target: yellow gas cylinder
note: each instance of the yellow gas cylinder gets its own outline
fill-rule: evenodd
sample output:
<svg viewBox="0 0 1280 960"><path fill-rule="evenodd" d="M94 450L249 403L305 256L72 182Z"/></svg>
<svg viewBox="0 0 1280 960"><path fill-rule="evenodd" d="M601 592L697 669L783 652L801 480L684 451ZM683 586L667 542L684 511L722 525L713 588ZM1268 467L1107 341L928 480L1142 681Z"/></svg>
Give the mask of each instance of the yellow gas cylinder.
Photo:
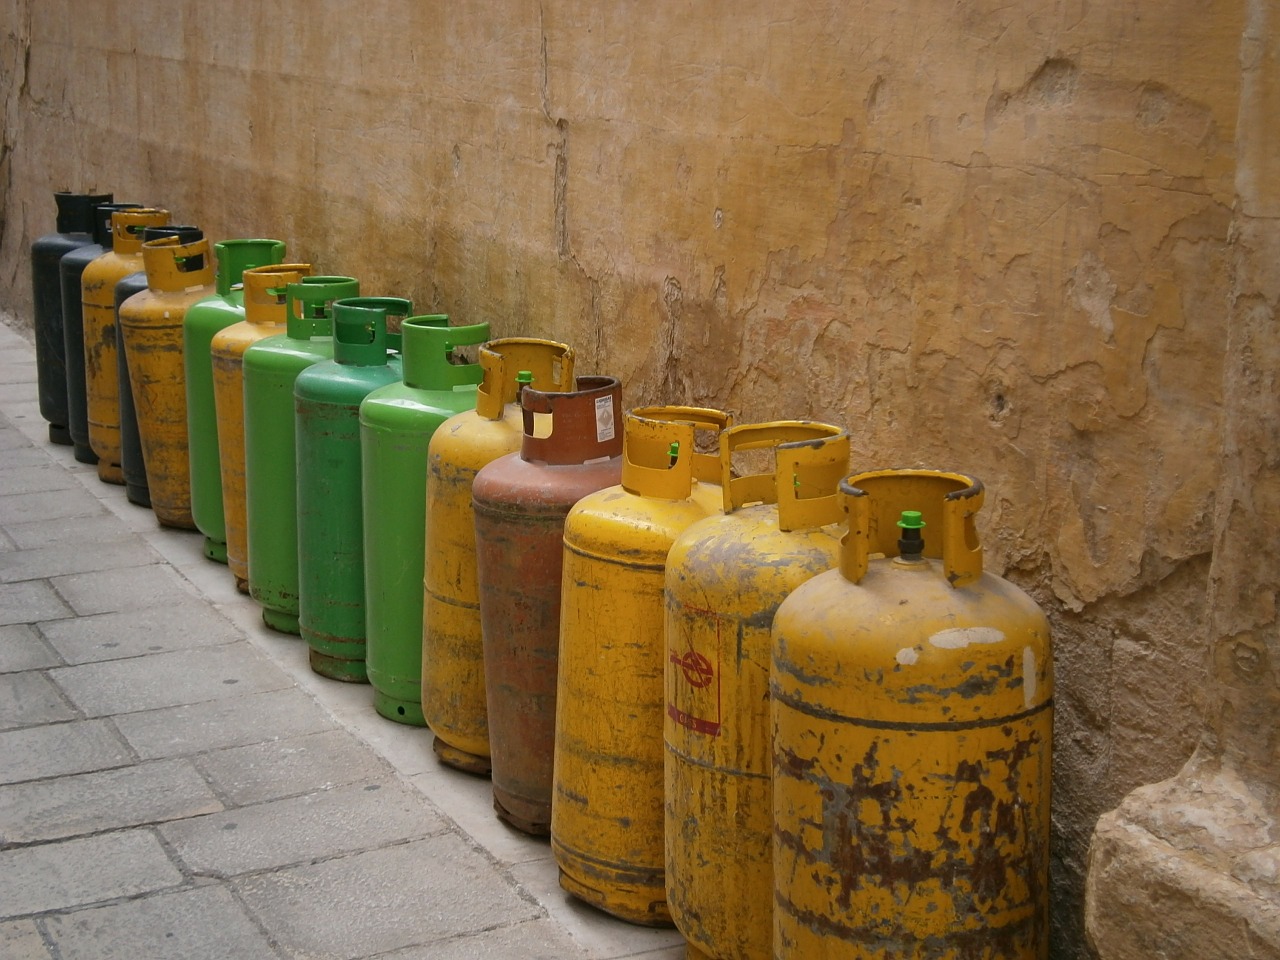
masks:
<svg viewBox="0 0 1280 960"><path fill-rule="evenodd" d="M86 404L89 443L98 460L99 477L106 482L123 484L119 405L119 383L117 367L115 328L115 290L117 282L142 268L142 230L148 226L160 226L169 223L169 211L154 207L114 211L111 215L111 249L86 266L81 280Z"/></svg>
<svg viewBox="0 0 1280 960"><path fill-rule="evenodd" d="M495 459L520 449L523 435L523 418L518 395L525 383L543 391L565 391L574 383L574 350L563 343L529 338L504 338L489 342L478 350L483 379L477 390L476 409L452 416L437 428L429 443L426 494L422 700L424 718L434 735L433 748L441 763L474 773L487 774L490 768L484 665L478 588L472 483L480 469Z"/></svg>
<svg viewBox="0 0 1280 960"><path fill-rule="evenodd" d="M587 496L574 505L565 522L550 837L563 888L586 902L632 923L669 925L663 882L662 750L662 583L668 548L685 529L720 509L718 458L697 452L697 431L723 432L730 418L720 411L685 407L647 407L625 417L622 483Z"/></svg>
<svg viewBox="0 0 1280 960"><path fill-rule="evenodd" d="M689 943L688 957L722 960L768 960L771 954L773 892L771 858L769 667L773 612L797 586L837 565L844 514L837 487L849 469L850 437L839 427L802 420L736 426L721 435L723 512L692 525L675 541L668 556L665 581L665 757L666 893L673 921ZM757 471L734 476L735 457L742 460L744 468Z"/></svg>
<svg viewBox="0 0 1280 960"><path fill-rule="evenodd" d="M300 282L313 271L310 264L274 264L247 269L242 273L244 320L221 329L213 336L210 347L228 567L240 592L248 593L248 563L245 464L245 414L242 357L249 346L261 339L285 333L287 329L286 289L288 284Z"/></svg>
<svg viewBox="0 0 1280 960"><path fill-rule="evenodd" d="M967 476L923 469L856 474L842 484L850 520L838 568L799 586L780 607L774 620L771 680L774 751L774 957L851 960L1044 960L1048 955L1048 893L1053 672L1046 616L1024 592L1001 578L985 572L974 519L983 502L982 484Z"/></svg>
<svg viewBox="0 0 1280 960"><path fill-rule="evenodd" d="M128 365L152 507L161 525L196 529L191 510L188 426L183 346L183 323L187 308L214 292L214 268L207 239L183 244L178 237L165 237L143 243L143 259L149 288L126 299L119 308L119 320Z"/></svg>

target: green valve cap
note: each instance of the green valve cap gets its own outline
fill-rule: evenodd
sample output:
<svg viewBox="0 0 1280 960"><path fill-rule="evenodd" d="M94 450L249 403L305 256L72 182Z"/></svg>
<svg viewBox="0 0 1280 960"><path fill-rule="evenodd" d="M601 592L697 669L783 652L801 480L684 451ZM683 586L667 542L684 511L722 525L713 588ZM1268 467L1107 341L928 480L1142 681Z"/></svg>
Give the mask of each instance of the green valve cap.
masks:
<svg viewBox="0 0 1280 960"><path fill-rule="evenodd" d="M530 385L533 381L533 375L531 371L526 370L522 370L517 373L516 380L517 383L523 385Z"/></svg>
<svg viewBox="0 0 1280 960"><path fill-rule="evenodd" d="M920 529L926 526L922 518L922 513L918 511L907 510L902 512L901 518L896 524L903 529Z"/></svg>

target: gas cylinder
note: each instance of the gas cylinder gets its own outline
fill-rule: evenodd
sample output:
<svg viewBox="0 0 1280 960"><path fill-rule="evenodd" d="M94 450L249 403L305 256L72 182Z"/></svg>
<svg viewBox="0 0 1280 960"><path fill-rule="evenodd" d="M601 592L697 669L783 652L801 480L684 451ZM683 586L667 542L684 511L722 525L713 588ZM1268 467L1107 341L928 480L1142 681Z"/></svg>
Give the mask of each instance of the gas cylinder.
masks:
<svg viewBox="0 0 1280 960"><path fill-rule="evenodd" d="M635 411L626 421L626 450L622 485L585 498L571 512L566 525L551 840L562 887L582 900L629 922L665 927L671 923L663 890L662 828L663 575L670 546L686 528L721 509L719 457L698 453L697 430L724 431L730 418L719 411L659 406Z"/></svg>
<svg viewBox="0 0 1280 960"><path fill-rule="evenodd" d="M243 356L250 344L286 332L286 288L310 274L311 265L271 263L242 270L241 296L244 320L217 331L210 342L213 392L220 478L221 510L228 567L240 592L248 593L247 527L246 523ZM193 447L193 506L195 501L195 456Z"/></svg>
<svg viewBox="0 0 1280 960"><path fill-rule="evenodd" d="M33 314L32 319L35 342L39 408L41 415L49 424L50 442L66 445L73 443L68 430L68 407L60 262L65 255L80 247L93 244L93 210L96 205L112 202L112 194L82 194L57 191L54 195L56 207L56 232L41 236L32 243L31 254Z"/></svg>
<svg viewBox="0 0 1280 960"><path fill-rule="evenodd" d="M129 203L98 204L94 209L92 235L95 243L77 248L63 256L59 266L62 295L64 349L68 402L68 427L71 437L75 459L80 462L97 465L99 478L106 482L121 483L118 455L112 462L103 463L92 445L87 381L98 372L97 356L90 356L92 344L86 342L86 309L83 301L82 278L88 268L105 257L114 262L112 235L112 216L114 212L137 209L142 205ZM87 369L87 363L92 365L92 371Z"/></svg>
<svg viewBox="0 0 1280 960"><path fill-rule="evenodd" d="M528 338L505 338L492 341L478 351L483 376L476 393L476 408L453 416L434 432L428 449L427 512L430 522L426 532L422 684L423 716L434 734L433 750L442 763L479 775L490 772L483 652L476 571L476 551L472 483L478 471L491 461L520 449L524 419L518 400L524 383L543 391L560 391L573 382L574 351L564 343Z"/></svg>
<svg viewBox="0 0 1280 960"><path fill-rule="evenodd" d="M311 276L286 286L286 333L252 343L243 355L246 507L249 593L263 608L263 621L273 629L298 634L297 484L294 391L296 377L303 369L332 357L332 303L359 295L359 282L351 277Z"/></svg>
<svg viewBox="0 0 1280 960"><path fill-rule="evenodd" d="M182 244L179 237L165 237L143 243L144 262L149 287L121 304L120 317L153 511L162 525L195 530L191 514L185 379L183 365L183 319L188 308L212 292L214 272L207 239Z"/></svg>
<svg viewBox="0 0 1280 960"><path fill-rule="evenodd" d="M377 712L393 721L423 726L421 696L424 553L428 519L425 508L428 443L437 428L451 416L474 407L476 387L482 376L480 364L461 362L453 350L484 343L489 337L488 323L450 328L445 315L409 318L402 326L403 381L373 390L360 405L366 608L366 666Z"/></svg>
<svg viewBox="0 0 1280 960"><path fill-rule="evenodd" d="M334 360L318 362L299 373L295 384L299 598L300 635L308 642L311 669L325 677L350 682L368 682L365 661L365 600L359 407L370 391L402 379L401 359L388 351L400 347L400 336L387 331L412 312L411 301L393 297L360 297L337 301L333 306Z"/></svg>
<svg viewBox="0 0 1280 960"><path fill-rule="evenodd" d="M774 620L771 677L773 744L774 957L1042 960L1048 956L1048 893L1052 716L1052 662L1047 619L1029 596L1003 579L985 571L974 520L985 496L980 482L961 474L921 470L890 470L854 475L841 485L850 519L838 567L801 585L780 606Z"/></svg>
<svg viewBox="0 0 1280 960"><path fill-rule="evenodd" d="M119 280L115 286L113 298L113 320L116 360L121 473L124 481L126 496L129 502L150 509L151 505L127 361L119 319L119 307L131 296L147 289L146 270L140 269ZM202 239L203 233L199 228L187 225L144 226L141 236L141 243L167 236L179 237L182 244ZM141 252L139 243L138 262L141 268Z"/></svg>
<svg viewBox="0 0 1280 960"><path fill-rule="evenodd" d="M566 516L580 499L599 490L616 486L622 471L621 388L616 378L579 376L573 392L550 393L525 388L522 395L524 425L521 450L492 461L476 474L473 491L486 698L495 812L504 820L527 833L546 835L550 828L563 549Z"/></svg>
<svg viewBox="0 0 1280 960"><path fill-rule="evenodd" d="M216 410L214 361L211 355L211 345L218 334L226 328L242 324L246 315L242 277L245 271L254 267L280 263L286 246L280 241L268 239L240 239L220 242L214 245L217 273L215 292L192 305L183 320L184 368L186 383L192 517L197 528L204 536L204 555L218 563L228 563L227 533L224 514L218 414ZM285 332L282 324L267 335Z"/></svg>
<svg viewBox="0 0 1280 960"><path fill-rule="evenodd" d="M841 428L804 420L736 426L721 435L723 512L692 525L672 544L665 573L664 739L666 897L673 921L689 943L689 958L725 960L767 960L772 954L772 888L768 681L770 662L770 630L775 610L798 585L836 565L844 515L837 487L849 468L850 438ZM771 454L769 469L750 464Z"/></svg>
<svg viewBox="0 0 1280 960"><path fill-rule="evenodd" d="M98 207L98 223L104 252L81 268L77 277L72 254L64 258L62 269L65 289L64 316L68 369L76 362L84 374L79 397L69 395L72 412L73 442L83 429L84 442L97 460L99 479L112 484L124 483L119 431L119 390L115 336L115 287L121 279L144 268L141 251L145 228L169 224L168 210L114 204ZM73 292L80 311L77 315L70 303ZM74 422L83 417L83 428Z"/></svg>

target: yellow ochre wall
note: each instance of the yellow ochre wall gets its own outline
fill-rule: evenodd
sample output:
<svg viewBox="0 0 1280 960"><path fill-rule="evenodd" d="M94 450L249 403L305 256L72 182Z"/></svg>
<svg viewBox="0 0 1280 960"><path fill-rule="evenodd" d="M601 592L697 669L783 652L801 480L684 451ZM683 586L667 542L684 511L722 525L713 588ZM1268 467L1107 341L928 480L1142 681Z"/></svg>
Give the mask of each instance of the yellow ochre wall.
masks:
<svg viewBox="0 0 1280 960"><path fill-rule="evenodd" d="M285 239L290 259L361 278L366 294L411 295L420 310L493 325L494 334L564 338L578 347L581 371L621 376L627 406L664 401L725 406L743 421L811 417L849 426L856 469L920 465L977 474L989 489L982 525L989 567L1012 578L1046 606L1056 633L1058 681L1054 883L1055 958L1085 956L1079 916L1084 857L1094 821L1135 786L1174 774L1196 742L1207 642L1204 606L1217 476L1245 0L973 0L653 3L226 0L222 2L0 0L0 184L0 306L29 318L29 244L54 228L53 189L113 189L117 198L163 205L216 240L252 235Z"/></svg>

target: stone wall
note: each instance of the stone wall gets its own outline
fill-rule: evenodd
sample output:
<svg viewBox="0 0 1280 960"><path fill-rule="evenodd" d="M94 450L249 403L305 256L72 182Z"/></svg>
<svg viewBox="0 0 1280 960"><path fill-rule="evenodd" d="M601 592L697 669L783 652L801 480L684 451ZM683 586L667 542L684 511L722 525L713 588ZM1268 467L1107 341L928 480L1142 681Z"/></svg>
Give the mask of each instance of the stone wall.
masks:
<svg viewBox="0 0 1280 960"><path fill-rule="evenodd" d="M538 334L573 341L585 371L620 375L628 405L671 400L724 406L744 420L814 417L851 428L857 467L926 465L975 473L989 486L983 528L989 565L1031 591L1048 609L1056 631L1059 694L1055 794L1055 958L1085 956L1080 916L1083 862L1094 821L1135 786L1175 773L1195 745L1207 649L1204 605L1218 476L1243 0L940 2L897 0L675 4L373 0L355 3L0 0L1 129L0 305L28 309L28 245L53 227L52 189L113 188L117 198L163 204L216 239L267 234L324 272L358 275L367 293L411 295L420 309L491 323L497 335Z"/></svg>

